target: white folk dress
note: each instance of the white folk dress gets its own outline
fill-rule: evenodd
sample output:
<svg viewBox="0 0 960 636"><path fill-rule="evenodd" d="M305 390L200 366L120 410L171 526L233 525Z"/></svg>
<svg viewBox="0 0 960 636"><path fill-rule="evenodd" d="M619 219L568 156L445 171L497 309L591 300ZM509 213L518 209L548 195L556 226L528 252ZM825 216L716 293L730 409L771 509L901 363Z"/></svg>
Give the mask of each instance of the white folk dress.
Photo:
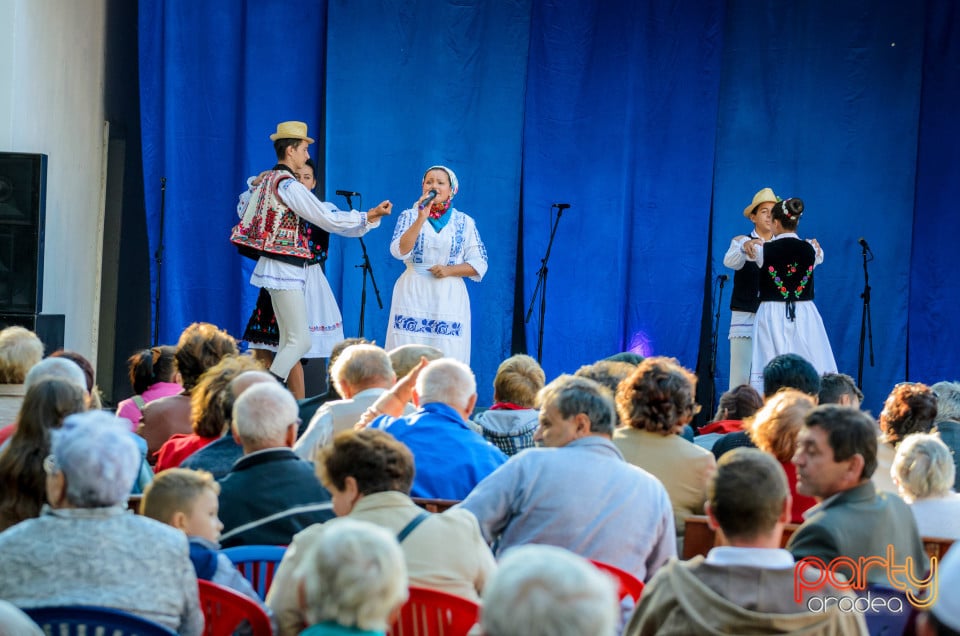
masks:
<svg viewBox="0 0 960 636"><path fill-rule="evenodd" d="M794 302L795 316L792 320L787 316L784 302L763 301L758 308L753 332L753 353L751 373L751 384L763 395L763 370L767 363L776 356L794 352L810 362L820 375L829 372L837 372L837 367L830 343L821 317L812 299ZM756 260L761 270L761 277L766 275L764 259L764 244L757 249ZM797 235L791 232L775 236L773 241L791 238L798 239ZM817 248L814 265L819 265L823 259L822 251Z"/></svg>
<svg viewBox="0 0 960 636"><path fill-rule="evenodd" d="M479 282L487 271L487 254L473 219L452 207L447 214L453 215L441 231L437 232L428 221L424 223L412 250L405 255L400 254L399 247L400 238L417 218L417 209L405 209L399 217L390 247L391 255L406 263L406 270L396 282L393 293L385 346L387 350L406 344L424 344L439 348L445 356L455 358L469 365L471 341L471 314L469 297L463 278L458 276L436 278L427 270L436 264L446 265L471 264L478 274L470 279Z"/></svg>

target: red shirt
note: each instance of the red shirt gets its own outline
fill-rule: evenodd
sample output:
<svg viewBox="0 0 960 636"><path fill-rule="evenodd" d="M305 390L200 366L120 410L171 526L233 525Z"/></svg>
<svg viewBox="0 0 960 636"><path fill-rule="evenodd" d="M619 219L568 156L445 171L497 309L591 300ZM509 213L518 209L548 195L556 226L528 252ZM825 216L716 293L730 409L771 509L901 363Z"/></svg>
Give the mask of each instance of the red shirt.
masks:
<svg viewBox="0 0 960 636"><path fill-rule="evenodd" d="M802 514L817 503L813 497L797 494L796 488L797 484L797 477L796 468L791 461L781 462L786 474L789 487L792 498L791 523L803 523L804 520Z"/></svg>
<svg viewBox="0 0 960 636"><path fill-rule="evenodd" d="M218 439L217 437L208 438L192 433L190 434L174 434L163 444L157 453L157 461L154 469L156 473L169 468L179 467L182 461L204 446Z"/></svg>

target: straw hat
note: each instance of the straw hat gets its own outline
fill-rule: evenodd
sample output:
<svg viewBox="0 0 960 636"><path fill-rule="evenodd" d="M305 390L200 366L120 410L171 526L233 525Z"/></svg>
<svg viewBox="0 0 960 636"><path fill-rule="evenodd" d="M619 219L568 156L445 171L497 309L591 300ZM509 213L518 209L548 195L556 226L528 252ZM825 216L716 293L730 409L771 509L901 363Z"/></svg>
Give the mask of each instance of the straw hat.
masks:
<svg viewBox="0 0 960 636"><path fill-rule="evenodd" d="M298 139L305 140L310 144L314 143L314 139L307 136L307 124L299 121L286 121L278 124L276 133L270 135L270 140L275 141L279 139Z"/></svg>
<svg viewBox="0 0 960 636"><path fill-rule="evenodd" d="M762 203L766 202L775 203L779 201L779 197L776 196L771 188L767 187L757 192L753 198L752 203L745 208L744 207L743 215L748 218L751 216L751 213L755 207Z"/></svg>

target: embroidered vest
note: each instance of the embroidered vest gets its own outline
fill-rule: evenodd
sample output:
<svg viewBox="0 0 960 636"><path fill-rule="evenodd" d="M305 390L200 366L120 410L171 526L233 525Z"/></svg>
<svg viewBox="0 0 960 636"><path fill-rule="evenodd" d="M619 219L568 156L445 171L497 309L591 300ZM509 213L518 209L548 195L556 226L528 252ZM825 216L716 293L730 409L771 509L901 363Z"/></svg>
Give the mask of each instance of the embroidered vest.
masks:
<svg viewBox="0 0 960 636"><path fill-rule="evenodd" d="M816 255L815 248L802 239L789 237L765 243L763 250L763 264L760 270L759 290L761 301L786 302L814 300L814 288L813 271Z"/></svg>
<svg viewBox="0 0 960 636"><path fill-rule="evenodd" d="M304 220L283 203L277 193L277 188L283 180L293 178L292 174L283 170L272 170L251 195L240 221L232 230L230 240L235 244L242 255L256 259L262 255L298 265L314 257L308 241Z"/></svg>

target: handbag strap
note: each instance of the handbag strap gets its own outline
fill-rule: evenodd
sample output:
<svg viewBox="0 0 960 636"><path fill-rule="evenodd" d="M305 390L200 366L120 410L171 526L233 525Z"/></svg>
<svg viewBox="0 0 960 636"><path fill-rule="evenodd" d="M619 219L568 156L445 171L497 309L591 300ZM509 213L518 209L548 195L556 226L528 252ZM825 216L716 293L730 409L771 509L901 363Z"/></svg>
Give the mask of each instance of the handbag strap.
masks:
<svg viewBox="0 0 960 636"><path fill-rule="evenodd" d="M400 531L397 535L397 539L398 543L402 543L415 528L426 519L431 516L431 513L423 511L413 519L403 528Z"/></svg>

